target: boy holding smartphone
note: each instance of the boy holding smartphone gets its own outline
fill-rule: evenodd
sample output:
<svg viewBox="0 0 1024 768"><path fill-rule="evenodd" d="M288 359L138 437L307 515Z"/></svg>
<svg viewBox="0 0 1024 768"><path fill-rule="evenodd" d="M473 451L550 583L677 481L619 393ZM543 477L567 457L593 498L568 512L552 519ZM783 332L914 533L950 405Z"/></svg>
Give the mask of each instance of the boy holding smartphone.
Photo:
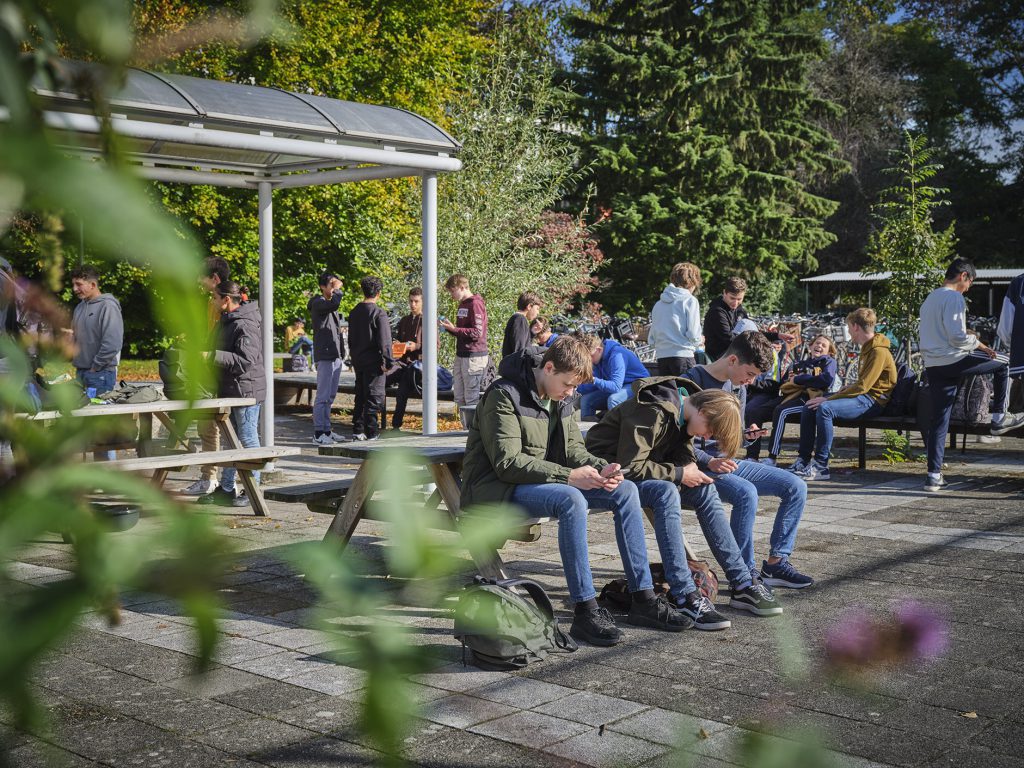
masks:
<svg viewBox="0 0 1024 768"><path fill-rule="evenodd" d="M795 545L797 530L805 506L807 490L803 480L782 469L747 459L739 461L720 455L714 440L696 440L698 464L707 467L722 500L732 505L731 528L753 578L760 579L769 586L799 589L812 585L814 579L797 571L789 561ZM736 336L720 358L706 366L698 365L688 370L685 376L703 389L719 389L734 392L740 400L741 414L746 410L746 385L773 365L773 345L762 332L747 331ZM770 540L769 555L758 572L754 558L753 531L760 496L774 496L780 499ZM744 437L748 443L768 434L757 423L746 426Z"/></svg>
<svg viewBox="0 0 1024 768"><path fill-rule="evenodd" d="M642 508L636 484L624 479L618 464L610 463L587 452L573 414L572 396L577 386L592 377L589 344L578 338L563 335L546 351L533 346L502 359L498 378L482 396L470 429L464 463L461 502L464 510L472 505L510 503L528 510L530 515L557 517L559 549L575 614L570 633L575 638L601 647L619 644L624 636L606 609L599 607L588 555L587 526L590 508L613 510L617 541L633 602L627 620L630 624L677 632L693 626L693 622L653 589L646 547Z"/></svg>

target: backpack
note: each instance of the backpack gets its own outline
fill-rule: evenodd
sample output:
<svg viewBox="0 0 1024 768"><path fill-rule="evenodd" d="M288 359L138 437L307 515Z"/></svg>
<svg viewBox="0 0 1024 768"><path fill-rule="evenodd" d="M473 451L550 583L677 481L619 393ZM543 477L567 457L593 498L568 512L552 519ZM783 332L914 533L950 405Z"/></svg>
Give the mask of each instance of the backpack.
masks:
<svg viewBox="0 0 1024 768"><path fill-rule="evenodd" d="M984 375L967 376L961 381L957 391L957 397L951 415L951 420L973 425L987 423L990 419L989 405L994 391L992 375Z"/></svg>
<svg viewBox="0 0 1024 768"><path fill-rule="evenodd" d="M687 564L694 582L701 594L714 603L718 595L719 583L717 575L704 560L688 560ZM605 602L618 609L628 612L632 600L626 579L620 578L613 580L604 586L598 598L599 602ZM655 562L650 564L653 588L656 594L665 594L673 598L668 587L663 564Z"/></svg>
<svg viewBox="0 0 1024 768"><path fill-rule="evenodd" d="M473 663L482 668L493 670L512 670L524 668L530 663L542 660L551 652L575 652L578 648L577 644L560 629L550 601L541 585L529 579L510 579L494 580L476 576L471 584L467 585L460 596L456 610L454 636L462 642L464 665L466 649L470 650ZM515 587L523 589L530 600L516 592Z"/></svg>
<svg viewBox="0 0 1024 768"><path fill-rule="evenodd" d="M178 349L168 348L158 364L159 377L163 385L163 392L166 397L172 399L185 399L187 395L187 378L181 362L181 355ZM198 398L210 398L214 396L212 392L204 387L199 387L194 395Z"/></svg>
<svg viewBox="0 0 1024 768"><path fill-rule="evenodd" d="M897 380L883 411L883 416L902 416L916 413L916 403L918 392L918 376L905 364L900 364L897 373Z"/></svg>
<svg viewBox="0 0 1024 768"><path fill-rule="evenodd" d="M444 392L452 391L454 384L454 376L450 370L438 364L437 369L437 392ZM422 361L416 361L412 364L413 370L413 384L417 395L422 395Z"/></svg>
<svg viewBox="0 0 1024 768"><path fill-rule="evenodd" d="M165 399L159 388L151 384L129 384L122 380L116 385L114 389L104 393L98 393L96 398L107 402L107 404L135 404L152 402Z"/></svg>
<svg viewBox="0 0 1024 768"><path fill-rule="evenodd" d="M310 371L310 367L308 358L305 355L296 353L292 355L288 361L289 363L289 372L297 373Z"/></svg>

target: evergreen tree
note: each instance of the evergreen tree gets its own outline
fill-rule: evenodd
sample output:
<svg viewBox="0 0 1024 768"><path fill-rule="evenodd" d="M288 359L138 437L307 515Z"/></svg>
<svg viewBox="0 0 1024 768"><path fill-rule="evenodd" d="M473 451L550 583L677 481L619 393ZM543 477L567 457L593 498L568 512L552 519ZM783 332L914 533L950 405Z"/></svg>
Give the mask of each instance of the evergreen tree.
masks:
<svg viewBox="0 0 1024 768"><path fill-rule="evenodd" d="M931 291L941 283L944 267L952 259L955 240L952 223L945 231L934 232L933 211L948 202L939 198L948 190L928 184L942 168L940 164L930 162L935 151L927 146L926 138L905 132L905 148L893 153L897 162L887 173L897 177L894 184L882 192L881 200L873 209L882 227L871 237L868 250L869 261L863 273L892 272L879 305L880 314L886 319L888 330L901 340L917 338L920 306Z"/></svg>
<svg viewBox="0 0 1024 768"><path fill-rule="evenodd" d="M614 307L648 307L676 260L695 260L711 278L738 273L764 282L813 267L815 252L833 240L822 224L836 205L810 191L813 184L846 168L835 156L837 145L814 121L835 106L811 95L807 86L807 67L824 52L821 34L808 26L806 13L814 4L797 0L719 0L687 3L670 0L592 0L588 9L573 14L567 23L576 41L569 81L583 159L589 164L597 207L611 211L601 241L609 263L603 274L611 279L601 298Z"/></svg>

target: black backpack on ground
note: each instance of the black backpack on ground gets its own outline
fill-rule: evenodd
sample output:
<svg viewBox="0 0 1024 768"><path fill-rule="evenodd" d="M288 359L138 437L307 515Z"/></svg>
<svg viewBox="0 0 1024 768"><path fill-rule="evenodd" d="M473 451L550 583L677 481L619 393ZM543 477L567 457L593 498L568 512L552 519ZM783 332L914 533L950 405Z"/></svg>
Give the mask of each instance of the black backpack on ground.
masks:
<svg viewBox="0 0 1024 768"><path fill-rule="evenodd" d="M515 670L544 659L550 652L575 652L578 645L560 629L550 601L541 585L529 579L493 580L478 576L461 593L456 610L454 636L463 643L463 664L467 647L475 665L489 670ZM519 594L517 588L525 591L526 597Z"/></svg>

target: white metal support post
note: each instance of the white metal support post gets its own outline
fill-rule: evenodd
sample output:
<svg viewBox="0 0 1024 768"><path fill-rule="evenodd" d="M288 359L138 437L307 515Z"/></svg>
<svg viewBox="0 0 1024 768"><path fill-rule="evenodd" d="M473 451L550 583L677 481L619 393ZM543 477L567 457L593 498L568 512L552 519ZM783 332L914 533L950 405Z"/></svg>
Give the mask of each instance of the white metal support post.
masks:
<svg viewBox="0 0 1024 768"><path fill-rule="evenodd" d="M423 348L422 352L423 370L422 382L423 434L436 434L438 406L437 391L438 311L437 288L438 284L437 267L437 174L428 172L422 176L422 235L423 322L422 329Z"/></svg>
<svg viewBox="0 0 1024 768"><path fill-rule="evenodd" d="M263 444L268 447L274 445L274 396L273 377L274 373L273 316L273 228L272 185L266 181L258 183L259 284L259 289L263 343L263 358L267 384L267 395L262 408Z"/></svg>

